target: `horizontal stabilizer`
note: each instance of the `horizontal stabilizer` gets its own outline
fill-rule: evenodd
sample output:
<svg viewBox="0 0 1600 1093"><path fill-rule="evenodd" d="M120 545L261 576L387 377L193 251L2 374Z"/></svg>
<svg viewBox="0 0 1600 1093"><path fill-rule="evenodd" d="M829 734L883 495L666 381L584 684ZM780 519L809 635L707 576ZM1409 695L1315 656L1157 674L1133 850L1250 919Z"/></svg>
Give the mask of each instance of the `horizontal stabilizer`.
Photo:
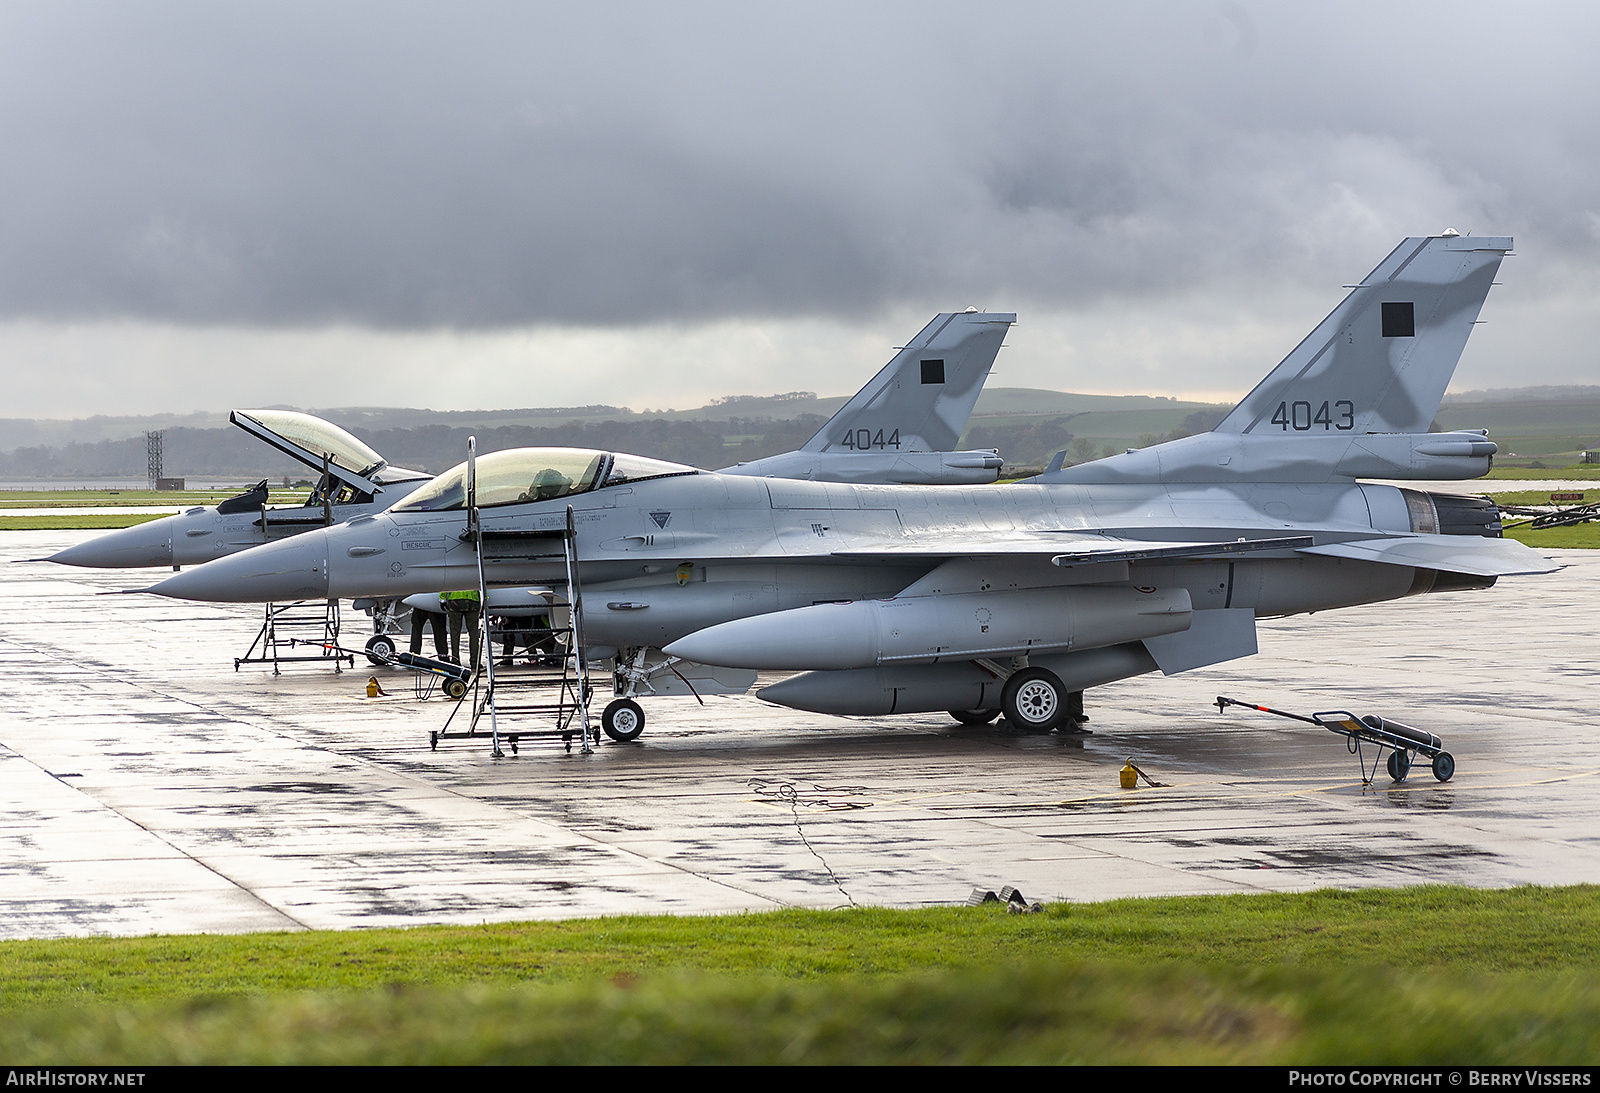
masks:
<svg viewBox="0 0 1600 1093"><path fill-rule="evenodd" d="M1414 535L1354 541L1302 548L1302 553L1370 561L1488 577L1539 574L1560 570L1560 565L1515 540L1471 535Z"/></svg>

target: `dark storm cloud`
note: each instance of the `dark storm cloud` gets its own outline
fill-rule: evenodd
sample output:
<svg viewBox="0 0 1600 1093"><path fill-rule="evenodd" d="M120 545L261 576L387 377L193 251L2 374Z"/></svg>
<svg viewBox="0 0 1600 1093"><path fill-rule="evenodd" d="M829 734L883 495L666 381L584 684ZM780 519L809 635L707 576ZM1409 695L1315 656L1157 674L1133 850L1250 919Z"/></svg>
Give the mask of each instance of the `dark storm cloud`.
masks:
<svg viewBox="0 0 1600 1093"><path fill-rule="evenodd" d="M112 317L280 325L344 322L392 328L860 314L931 299L1078 306L1103 298L1231 286L1246 294L1337 266L1358 277L1402 235L1456 226L1516 234L1560 265L1596 262L1596 101L1588 68L1598 21L1586 9L1452 5L1297 7L1198 2L1097 9L1058 5L910 5L142 4L6 6L0 20L0 316L63 320Z"/></svg>

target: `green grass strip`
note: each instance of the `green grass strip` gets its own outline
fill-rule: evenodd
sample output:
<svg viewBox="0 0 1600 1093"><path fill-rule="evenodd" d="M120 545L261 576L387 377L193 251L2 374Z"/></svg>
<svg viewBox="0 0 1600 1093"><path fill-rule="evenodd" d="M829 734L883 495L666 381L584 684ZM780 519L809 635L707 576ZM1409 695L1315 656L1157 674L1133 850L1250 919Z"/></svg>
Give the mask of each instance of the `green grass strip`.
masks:
<svg viewBox="0 0 1600 1093"><path fill-rule="evenodd" d="M640 916L526 923L287 933L0 941L0 1012L36 1005L117 1004L166 998L313 991L360 991L400 985L435 987L580 981L646 973L702 973L806 979L841 974L893 975L935 969L983 968L1018 961L1210 964L1231 967L1292 963L1325 966L1393 966L1477 973L1554 970L1600 972L1600 890L1590 886L1481 890L1441 887L1151 899L1051 905L1040 915L1010 915L988 908L801 910L725 916Z"/></svg>
<svg viewBox="0 0 1600 1093"><path fill-rule="evenodd" d="M72 515L13 516L4 514L0 509L0 530L66 530L89 529L115 529L129 527L162 518L161 514L119 514L114 512Z"/></svg>
<svg viewBox="0 0 1600 1093"><path fill-rule="evenodd" d="M1600 525L1592 522L1573 526L1536 530L1529 528L1507 528L1503 534L1533 548L1563 549L1584 548L1600 548Z"/></svg>
<svg viewBox="0 0 1600 1093"><path fill-rule="evenodd" d="M1496 466L1484 478L1491 480L1581 480L1600 479L1600 464L1575 464L1564 467L1537 468Z"/></svg>
<svg viewBox="0 0 1600 1093"><path fill-rule="evenodd" d="M351 995L299 994L247 999L212 998L92 1011L33 1012L8 1020L0 1032L0 1054L12 1065L304 1064L1085 1063L1114 1064L1592 1064L1600 1054L1600 983L1578 975L1465 976L1378 968L1229 968L1009 962L1004 965L883 977L843 975L814 980L653 974L574 984L439 989L397 988Z"/></svg>
<svg viewBox="0 0 1600 1093"><path fill-rule="evenodd" d="M1515 491L1511 492L1497 492L1492 495L1492 500L1501 505L1573 505L1581 502L1552 502L1550 498L1551 491ZM1590 490L1574 491L1584 493L1588 504L1600 499L1600 492Z"/></svg>
<svg viewBox="0 0 1600 1093"><path fill-rule="evenodd" d="M187 507L200 506L208 507L239 494L249 487L242 486L237 489L204 491L92 490L0 490L0 510L9 507L37 508L56 507L105 507L167 505ZM301 505L307 500L308 491L302 488L279 489L275 487L269 491L269 505Z"/></svg>
<svg viewBox="0 0 1600 1093"><path fill-rule="evenodd" d="M1433 886L1404 889L1146 899L1048 906L1042 914L1011 915L998 908L862 909L689 917L660 916L364 931L11 941L0 943L0 1058L11 1064L311 1063L1070 1062L1121 1063L1593 1063L1600 1060L1600 890L1592 886L1484 890Z"/></svg>

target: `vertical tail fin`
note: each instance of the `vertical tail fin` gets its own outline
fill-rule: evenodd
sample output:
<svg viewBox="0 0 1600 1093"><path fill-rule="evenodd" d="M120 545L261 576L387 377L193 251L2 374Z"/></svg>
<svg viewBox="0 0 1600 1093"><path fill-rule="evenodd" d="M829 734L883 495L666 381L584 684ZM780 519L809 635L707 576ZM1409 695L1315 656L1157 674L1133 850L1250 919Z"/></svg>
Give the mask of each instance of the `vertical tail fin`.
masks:
<svg viewBox="0 0 1600 1093"><path fill-rule="evenodd" d="M1014 317L1013 313L968 312L939 314L800 449L804 452L934 452L954 450Z"/></svg>
<svg viewBox="0 0 1600 1093"><path fill-rule="evenodd" d="M1510 237L1472 237L1454 234L1406 239L1216 427L1216 432L1261 435L1328 435L1371 433L1425 433L1431 424L1501 261L1512 245Z"/></svg>

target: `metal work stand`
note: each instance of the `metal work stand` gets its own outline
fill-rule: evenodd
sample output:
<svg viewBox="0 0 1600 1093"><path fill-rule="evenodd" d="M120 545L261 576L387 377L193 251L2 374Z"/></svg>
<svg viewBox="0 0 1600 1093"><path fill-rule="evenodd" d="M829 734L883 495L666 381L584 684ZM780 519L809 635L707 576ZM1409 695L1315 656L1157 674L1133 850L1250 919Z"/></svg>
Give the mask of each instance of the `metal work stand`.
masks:
<svg viewBox="0 0 1600 1093"><path fill-rule="evenodd" d="M337 599L323 601L303 601L287 604L266 604L264 622L246 653L234 659L235 671L243 664L273 664L274 675L281 674L280 665L294 662L332 663L337 674L341 669L341 661L354 668L354 655L339 646L340 613ZM317 649L315 653L297 655L279 648L292 650L297 645Z"/></svg>

